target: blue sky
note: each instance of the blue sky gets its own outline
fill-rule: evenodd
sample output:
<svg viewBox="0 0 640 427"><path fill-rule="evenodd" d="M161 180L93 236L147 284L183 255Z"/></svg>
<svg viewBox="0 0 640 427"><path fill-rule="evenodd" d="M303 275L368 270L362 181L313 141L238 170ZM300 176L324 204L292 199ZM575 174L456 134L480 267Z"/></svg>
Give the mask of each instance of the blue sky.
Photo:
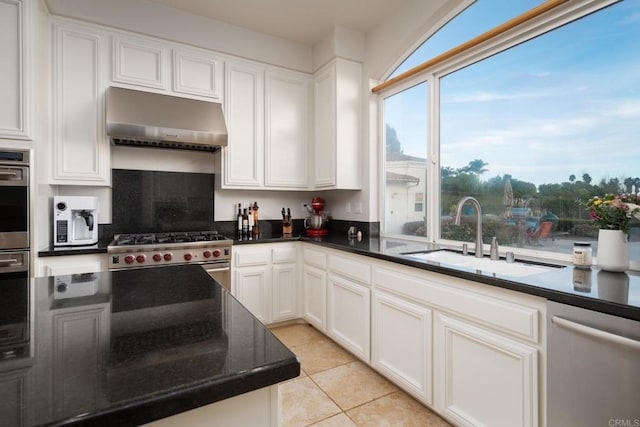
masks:
<svg viewBox="0 0 640 427"><path fill-rule="evenodd" d="M484 179L510 173L514 178L539 184L567 181L572 173L579 178L586 172L597 182L603 178L640 177L640 0L625 0L602 11L446 77L442 80L441 165L458 168L479 157L489 164ZM446 35L439 34L432 49L420 48L410 66L415 65L464 41L540 3L531 1L510 2L482 0L469 8L466 14L476 13L475 18L451 22ZM386 101L387 122L396 130L405 153L425 157L426 107L423 100L426 84ZM489 12L502 11L501 17ZM482 27L472 27L479 21Z"/></svg>

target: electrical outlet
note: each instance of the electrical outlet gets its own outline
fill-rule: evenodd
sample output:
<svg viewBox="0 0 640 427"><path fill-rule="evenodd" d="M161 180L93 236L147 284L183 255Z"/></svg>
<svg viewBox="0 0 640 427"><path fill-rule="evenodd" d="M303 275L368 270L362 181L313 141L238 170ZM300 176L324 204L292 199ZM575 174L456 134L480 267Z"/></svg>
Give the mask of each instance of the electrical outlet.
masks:
<svg viewBox="0 0 640 427"><path fill-rule="evenodd" d="M351 213L351 202L346 202L346 206L345 207L346 213Z"/></svg>
<svg viewBox="0 0 640 427"><path fill-rule="evenodd" d="M300 206L301 213L302 212L307 212L306 204L307 205L305 202L302 202Z"/></svg>
<svg viewBox="0 0 640 427"><path fill-rule="evenodd" d="M354 205L354 207L353 212L356 214L362 214L362 202L356 202Z"/></svg>

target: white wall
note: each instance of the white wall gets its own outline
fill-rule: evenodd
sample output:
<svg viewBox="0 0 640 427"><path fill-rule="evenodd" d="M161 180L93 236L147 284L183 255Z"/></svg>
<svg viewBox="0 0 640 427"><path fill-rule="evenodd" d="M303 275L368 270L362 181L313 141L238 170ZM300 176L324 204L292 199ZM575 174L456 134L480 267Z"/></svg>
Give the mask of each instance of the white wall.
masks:
<svg viewBox="0 0 640 427"><path fill-rule="evenodd" d="M370 89L383 80L409 55L427 39L434 31L451 18L452 11L459 9L463 3L469 4L469 0L413 0L404 7L396 10L395 14L390 16L366 34L365 42L364 77L363 137L364 143L363 155L365 159L363 166L365 179L362 193L366 201L363 215L366 221L381 221L382 203L380 199L380 187L382 180L382 168L380 162L381 142L380 127L378 122L379 108L379 96L371 93Z"/></svg>
<svg viewBox="0 0 640 427"><path fill-rule="evenodd" d="M336 26L331 33L313 48L206 18L185 13L144 0L133 2L123 0L46 0L53 13L175 41L310 73L336 56L362 61L364 65L364 91L362 116L363 152L363 191L308 192L221 190L219 186L220 171L216 170L210 154L185 151L139 149L128 147L112 147L112 168L119 168L204 172L215 172L217 177L215 220L234 220L237 203L258 201L261 219L279 219L281 207L291 207L294 219L306 216L299 205L309 202L314 195L320 195L326 199L328 209L334 218L359 221L379 221L379 145L377 115L378 97L369 90L422 41L434 24L442 21L449 11L459 6L465 0L414 0L366 34ZM59 187L40 184L38 209L49 209L47 198L55 194L98 195L104 208L98 219L99 223L110 223L110 189L98 187ZM45 123L38 142L40 162L47 162L47 108L41 106L38 118ZM48 88L45 83L49 74L47 61L43 59L39 65L39 98L44 106L48 105ZM48 46L47 37L43 36L41 57L46 57ZM44 221L40 218L36 227L49 229L48 218ZM39 246L48 239L48 232L38 238ZM358 204L362 204L362 213L355 213ZM47 177L39 177L39 183L46 182Z"/></svg>
<svg viewBox="0 0 640 427"><path fill-rule="evenodd" d="M137 1L121 0L46 0L51 13L157 37L267 63L306 72L312 72L312 51L310 46L257 32L215 20L183 12L163 5L142 0Z"/></svg>

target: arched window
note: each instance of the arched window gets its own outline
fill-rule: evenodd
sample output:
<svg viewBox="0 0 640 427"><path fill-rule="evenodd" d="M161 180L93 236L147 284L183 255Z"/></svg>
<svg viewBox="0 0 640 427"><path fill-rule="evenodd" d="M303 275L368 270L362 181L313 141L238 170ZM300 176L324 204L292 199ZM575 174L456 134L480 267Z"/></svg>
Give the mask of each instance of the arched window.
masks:
<svg viewBox="0 0 640 427"><path fill-rule="evenodd" d="M494 235L503 247L512 247L518 252L536 254L542 251L560 259L568 259L574 240L597 241L598 225L585 208L590 198L608 193L638 195L640 186L640 42L640 1L577 0L570 1L535 19L426 69L410 80L381 91L385 145L383 186L384 194L383 232L387 235L411 237L458 244L475 239L475 213L471 206L464 206L462 226L455 225L452 220L458 200L469 195L478 199L482 207L483 239L487 245ZM630 224L631 260L640 262L640 221L632 220ZM492 4L492 0L481 0L467 8L459 17L467 22L484 21L480 6ZM439 53L428 46L434 35L400 67L408 67L414 57L428 52ZM416 214L414 193L426 194L424 210ZM440 37L458 26L454 18L436 34ZM543 234L539 232L542 222L552 222L551 231ZM529 7L540 2L527 2Z"/></svg>
<svg viewBox="0 0 640 427"><path fill-rule="evenodd" d="M425 41L394 70L387 78L391 78L447 51L525 12L542 3L545 0L521 0L517 1L509 0L473 0L461 11Z"/></svg>

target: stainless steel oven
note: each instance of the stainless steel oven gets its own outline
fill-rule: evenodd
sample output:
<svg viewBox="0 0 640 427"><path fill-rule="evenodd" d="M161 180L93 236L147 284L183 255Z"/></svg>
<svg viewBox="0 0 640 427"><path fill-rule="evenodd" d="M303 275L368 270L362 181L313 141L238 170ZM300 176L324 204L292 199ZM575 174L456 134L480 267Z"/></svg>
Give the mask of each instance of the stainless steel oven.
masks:
<svg viewBox="0 0 640 427"><path fill-rule="evenodd" d="M23 249L29 247L29 150L22 150L4 149L0 148L0 250L11 249Z"/></svg>

